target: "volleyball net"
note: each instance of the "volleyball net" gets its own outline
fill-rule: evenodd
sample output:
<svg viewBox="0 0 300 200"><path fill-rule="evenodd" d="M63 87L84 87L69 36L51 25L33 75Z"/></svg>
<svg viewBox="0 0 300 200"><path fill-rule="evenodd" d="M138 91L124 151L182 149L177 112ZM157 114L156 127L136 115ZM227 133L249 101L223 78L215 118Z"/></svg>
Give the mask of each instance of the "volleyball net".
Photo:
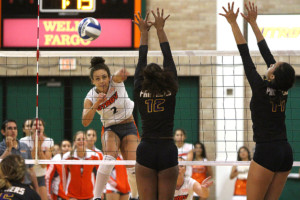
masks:
<svg viewBox="0 0 300 200"><path fill-rule="evenodd" d="M181 161L180 164L193 165L249 165L249 162L237 162L237 151L242 146L248 147L253 157L254 147L252 125L249 105L252 94L251 89L245 76L240 56L237 51L200 51L172 51L179 78L179 90L177 97L174 130L180 128L186 131L186 143L193 143L200 141L205 145L208 161ZM95 56L103 56L112 73L124 67L130 72L131 76L124 82L130 98L133 100L133 76L138 60L138 51L41 51L39 61L39 85L38 89L39 99L38 111L40 116L45 122L45 132L48 138L52 138L57 145L64 139L72 140L73 135L78 131L92 128L97 131L98 139L96 146L101 149L101 139L100 135L102 126L97 112L90 126L86 128L82 126L81 119L84 99L89 90L93 87L89 78L90 59ZM36 94L36 52L30 51L1 51L0 56L0 69L2 78L1 85L0 100L2 112L2 122L6 119L13 119L17 121L18 129L18 138L22 138L22 123L27 119L35 118ZM286 122L288 139L292 146L294 153L295 166L300 166L300 78L297 77L295 85L289 92L286 113ZM276 60L290 63L295 68L296 74L300 75L300 51L273 51ZM53 164L89 164L93 163L102 164L111 164L111 161L84 161L66 160L62 161L38 160L26 160L26 163ZM251 55L259 73L263 75L267 68L259 52L254 51ZM154 62L162 65L163 61L161 51L148 51L148 63ZM135 120L140 133L142 133L139 113L134 109ZM113 164L132 165L136 161L117 161Z"/></svg>

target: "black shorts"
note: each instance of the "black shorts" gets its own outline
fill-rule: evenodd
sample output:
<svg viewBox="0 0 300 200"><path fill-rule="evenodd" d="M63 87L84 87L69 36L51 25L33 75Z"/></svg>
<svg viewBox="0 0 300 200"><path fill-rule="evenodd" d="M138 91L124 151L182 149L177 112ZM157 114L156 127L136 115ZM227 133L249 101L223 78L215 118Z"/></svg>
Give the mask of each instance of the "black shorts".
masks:
<svg viewBox="0 0 300 200"><path fill-rule="evenodd" d="M129 122L131 123L120 124L114 125L104 128L104 132L107 131L111 131L115 133L120 139L121 142L123 138L128 135L136 135L137 137L138 133L137 128L134 122Z"/></svg>
<svg viewBox="0 0 300 200"><path fill-rule="evenodd" d="M178 165L178 150L175 144L173 139L142 139L138 147L137 148L136 158L136 162L146 167L159 171L167 169Z"/></svg>
<svg viewBox="0 0 300 200"><path fill-rule="evenodd" d="M37 177L38 186L40 187L45 186L46 186L45 181L45 176L40 176L42 177Z"/></svg>
<svg viewBox="0 0 300 200"><path fill-rule="evenodd" d="M285 172L291 170L293 163L293 154L292 149L290 145L287 141L275 141L271 142L257 143L256 144L253 160L260 165L272 171L273 172Z"/></svg>

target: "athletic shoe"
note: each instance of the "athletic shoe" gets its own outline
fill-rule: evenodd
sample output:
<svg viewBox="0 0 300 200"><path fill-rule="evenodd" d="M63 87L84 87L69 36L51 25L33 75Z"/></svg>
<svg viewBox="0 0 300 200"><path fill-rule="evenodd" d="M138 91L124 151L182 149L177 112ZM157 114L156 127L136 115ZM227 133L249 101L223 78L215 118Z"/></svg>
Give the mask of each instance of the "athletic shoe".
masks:
<svg viewBox="0 0 300 200"><path fill-rule="evenodd" d="M129 200L139 200L139 198L134 198L130 197Z"/></svg>
<svg viewBox="0 0 300 200"><path fill-rule="evenodd" d="M101 200L101 198L94 198L96 199L92 199L95 200Z"/></svg>

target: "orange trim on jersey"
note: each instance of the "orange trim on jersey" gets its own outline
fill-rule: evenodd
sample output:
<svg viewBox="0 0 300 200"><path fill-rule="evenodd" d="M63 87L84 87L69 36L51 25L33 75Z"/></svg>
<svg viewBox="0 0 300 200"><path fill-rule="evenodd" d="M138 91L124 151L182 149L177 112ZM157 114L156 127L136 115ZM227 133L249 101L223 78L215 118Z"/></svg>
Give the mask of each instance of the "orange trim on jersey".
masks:
<svg viewBox="0 0 300 200"><path fill-rule="evenodd" d="M122 193L125 194L130 192L130 187L128 182L128 178L126 168L124 165L117 165L115 166L116 174L116 180L115 180L117 184L116 189ZM117 159L118 160L123 160L118 157Z"/></svg>
<svg viewBox="0 0 300 200"><path fill-rule="evenodd" d="M203 180L207 178L207 174L206 176L207 171L207 167L205 166L199 165L201 166L192 166L192 178L196 180L197 182L202 183Z"/></svg>
<svg viewBox="0 0 300 200"><path fill-rule="evenodd" d="M68 171L68 178L67 185L66 194L69 198L84 199L89 199L93 197L93 191L94 187L95 179L96 178L93 172L94 168L96 169L100 166L96 165L66 165L66 167L65 167ZM83 159L85 160L99 160L99 157L97 153L96 155L98 156L93 155L88 158ZM77 158L70 158L70 157L66 160L80 160Z"/></svg>
<svg viewBox="0 0 300 200"><path fill-rule="evenodd" d="M235 190L234 195L241 195L246 196L247 192L246 194L246 188L247 180L245 179L246 180L237 179L235 183Z"/></svg>
<svg viewBox="0 0 300 200"><path fill-rule="evenodd" d="M46 181L47 188L49 193L52 197L53 200L57 199L57 195L60 197L64 199L68 199L68 198L65 193L63 186L63 174L62 165L56 164L52 165L49 165L47 166ZM58 194L54 194L52 190L52 181L54 177L55 173L57 173L59 175L60 179L59 185Z"/></svg>

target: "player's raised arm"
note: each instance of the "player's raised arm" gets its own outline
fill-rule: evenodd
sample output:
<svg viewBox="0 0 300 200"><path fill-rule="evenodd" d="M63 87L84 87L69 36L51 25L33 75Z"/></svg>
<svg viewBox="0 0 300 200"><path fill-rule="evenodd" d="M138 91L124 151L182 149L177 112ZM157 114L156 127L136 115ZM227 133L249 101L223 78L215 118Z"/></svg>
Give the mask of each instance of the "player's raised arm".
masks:
<svg viewBox="0 0 300 200"><path fill-rule="evenodd" d="M143 80L142 72L143 68L145 68L147 64L148 43L148 32L150 29L152 24L148 23L149 12L147 12L145 19L143 19L140 12L139 11L137 16L135 13L135 19L137 20L132 22L138 26L141 33L141 40L139 50L139 57L137 67L135 71L134 79L134 83L135 87L139 86Z"/></svg>
<svg viewBox="0 0 300 200"><path fill-rule="evenodd" d="M246 2L245 5L245 7L247 11L247 14L245 14L241 13L241 14L245 20L249 23L252 28L257 40L259 49L261 54L263 57L268 67L269 67L276 62L263 36L261 31L260 30L257 23L257 6L252 3L249 1L248 6Z"/></svg>

